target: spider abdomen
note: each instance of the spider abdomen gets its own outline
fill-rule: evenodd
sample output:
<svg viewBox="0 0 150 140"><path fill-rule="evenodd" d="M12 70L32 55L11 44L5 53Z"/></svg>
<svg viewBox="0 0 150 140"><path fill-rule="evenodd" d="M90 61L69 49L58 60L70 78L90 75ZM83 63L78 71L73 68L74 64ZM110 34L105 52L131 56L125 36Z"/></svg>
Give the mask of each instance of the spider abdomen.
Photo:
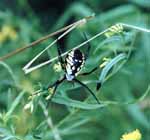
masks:
<svg viewBox="0 0 150 140"><path fill-rule="evenodd" d="M71 50L67 55L65 59L66 67L66 76L67 80L71 81L76 75L77 77L77 75L81 69L84 64L84 55L80 50L76 49L77 50Z"/></svg>

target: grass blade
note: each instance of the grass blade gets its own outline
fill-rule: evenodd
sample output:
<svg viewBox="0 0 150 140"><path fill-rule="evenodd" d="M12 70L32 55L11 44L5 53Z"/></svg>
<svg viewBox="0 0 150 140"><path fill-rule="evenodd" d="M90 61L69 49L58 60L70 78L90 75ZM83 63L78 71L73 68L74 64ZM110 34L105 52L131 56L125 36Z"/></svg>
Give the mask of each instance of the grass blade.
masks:
<svg viewBox="0 0 150 140"><path fill-rule="evenodd" d="M103 69L99 77L99 82L102 83L103 83L110 69L117 63L122 60L126 58L126 54L123 53L118 55L109 62L108 62L104 68Z"/></svg>

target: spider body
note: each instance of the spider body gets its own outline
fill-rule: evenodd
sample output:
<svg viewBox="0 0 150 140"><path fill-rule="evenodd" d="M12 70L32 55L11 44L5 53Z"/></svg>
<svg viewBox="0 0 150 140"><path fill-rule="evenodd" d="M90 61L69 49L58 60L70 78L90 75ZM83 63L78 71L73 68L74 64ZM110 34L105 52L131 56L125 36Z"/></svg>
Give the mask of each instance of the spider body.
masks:
<svg viewBox="0 0 150 140"><path fill-rule="evenodd" d="M74 50L71 50L67 55L65 59L65 66L66 78L68 81L72 81L75 77L75 75L76 77L84 65L85 59L84 54L78 49Z"/></svg>
<svg viewBox="0 0 150 140"><path fill-rule="evenodd" d="M91 89L87 88L89 87L87 86L83 83L80 80L76 79L76 75L77 76L84 65L85 64L85 60L88 58L90 47L91 47L90 44L89 44L86 51L85 55L78 49L73 49L69 52L68 53L64 61L64 59L63 59L61 55L61 51L59 47L57 47L58 53L59 58L58 56L58 58L62 68L63 69L65 73L63 77L62 78L57 80L56 82L51 85L47 85L49 86L45 89L48 90L53 87L54 87L53 94L52 92L50 99L49 97L49 101L51 100L56 92L56 90L61 83L64 83L62 82L66 80L69 81L73 81L79 84L89 91L93 97L94 97L98 104L100 104L99 100L98 99L94 93L93 93ZM97 67L96 67L89 72L83 73L79 75L88 75L92 73L93 72L99 68ZM84 34L86 39L87 39L85 34Z"/></svg>

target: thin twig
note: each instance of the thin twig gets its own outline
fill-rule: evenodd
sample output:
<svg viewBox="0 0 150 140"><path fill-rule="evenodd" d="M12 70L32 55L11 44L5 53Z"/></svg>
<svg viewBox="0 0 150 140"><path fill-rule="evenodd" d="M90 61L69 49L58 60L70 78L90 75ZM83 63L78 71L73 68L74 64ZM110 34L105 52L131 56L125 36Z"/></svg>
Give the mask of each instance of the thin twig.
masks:
<svg viewBox="0 0 150 140"><path fill-rule="evenodd" d="M29 63L31 66L31 63L30 62L32 61L33 64L33 61L32 60L27 64L23 69L25 73L26 74L31 72L50 63L58 59L58 55L57 57L55 57L52 59L42 63L33 67L29 68ZM73 48L73 49L77 49L81 47L89 42L102 35L108 31L109 31L109 30L112 26L99 33L94 36L86 41ZM150 33L150 30L148 29L143 28L132 25L127 24L123 23L119 23L115 24L115 25L119 24L125 27L129 28L134 29L145 32ZM45 50L44 49L40 55L46 50L58 41L56 40L53 42L48 46L47 46ZM60 56L65 56L71 49L68 51L67 51ZM60 39L59 37L58 39ZM37 59L36 57L35 59Z"/></svg>
<svg viewBox="0 0 150 140"><path fill-rule="evenodd" d="M74 25L74 23L70 25L69 25L57 31L47 35L29 44L21 48L19 48L9 53L4 56L0 57L0 61L2 61L12 56L24 51L25 50L32 47L36 47L34 46L52 37L53 36L54 36L66 30L72 26L73 25Z"/></svg>
<svg viewBox="0 0 150 140"><path fill-rule="evenodd" d="M75 25L78 21L75 22L67 26L65 26L65 27L58 30L43 37L42 37L39 39L21 48L19 48L1 57L0 56L0 61L3 61L8 58L19 53L20 53L29 48L35 47L36 45L52 37L53 36L54 36L70 28ZM92 18L93 16L94 15L86 17L84 18L87 20L88 20Z"/></svg>
<svg viewBox="0 0 150 140"><path fill-rule="evenodd" d="M38 58L47 50L51 47L59 40L65 36L67 34L78 26L81 25L85 24L87 20L85 17L84 19L80 20L77 22L71 27L56 39L42 51L34 57L31 61L27 63L23 69L25 72L25 74L27 70L28 71L29 69L33 69L31 68L29 68L37 58Z"/></svg>
<svg viewBox="0 0 150 140"><path fill-rule="evenodd" d="M144 32L150 33L150 29L142 28L143 27L138 27L136 26L123 23L118 23L124 26L125 27L138 30Z"/></svg>
<svg viewBox="0 0 150 140"><path fill-rule="evenodd" d="M37 69L52 62L58 59L58 55L57 57L55 57L52 59L42 63L33 67L29 68L26 68L30 65L28 65L31 61L26 65L23 69L25 73L26 74L32 72L32 71ZM97 34L91 38L84 42L80 44L73 48L73 49L77 49L81 47L89 42L103 34L109 30L107 29ZM60 56L65 56L71 49L68 51L67 51ZM51 44L48 46L49 47Z"/></svg>
<svg viewBox="0 0 150 140"><path fill-rule="evenodd" d="M60 38L56 39L42 51L33 58L23 69L24 70L28 69L33 63L37 58L38 58L47 50L52 46L60 39L67 34L77 26L76 24L70 28L60 36L58 37Z"/></svg>
<svg viewBox="0 0 150 140"><path fill-rule="evenodd" d="M57 127L54 126L51 118L49 115L49 114L45 106L42 102L41 100L39 103L39 104L41 107L45 116L47 119L48 126L49 126L51 130L52 128L52 134L53 132L54 138L56 140L62 140L62 138L61 138L58 130Z"/></svg>

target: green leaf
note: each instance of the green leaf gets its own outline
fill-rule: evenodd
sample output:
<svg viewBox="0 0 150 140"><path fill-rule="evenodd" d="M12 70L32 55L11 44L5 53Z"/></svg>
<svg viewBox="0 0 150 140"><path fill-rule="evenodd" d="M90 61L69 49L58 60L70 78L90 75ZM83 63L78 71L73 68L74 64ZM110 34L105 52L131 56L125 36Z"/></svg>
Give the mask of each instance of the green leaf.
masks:
<svg viewBox="0 0 150 140"><path fill-rule="evenodd" d="M104 68L103 69L99 77L99 82L103 84L103 82L104 82L107 75L110 69L117 63L122 60L126 58L126 54L123 53L118 55L109 62L108 62Z"/></svg>
<svg viewBox="0 0 150 140"><path fill-rule="evenodd" d="M86 110L101 108L106 106L106 104L92 104L79 101L73 100L67 97L61 96L58 94L51 100L54 102L59 104L63 104L64 105L73 107L83 109L88 109Z"/></svg>
<svg viewBox="0 0 150 140"><path fill-rule="evenodd" d="M21 101L21 98L22 100L24 93L25 95L25 91L23 91L20 93L19 94L14 101L10 108L6 114L7 118L8 116L9 118L10 114L11 116L17 106Z"/></svg>

